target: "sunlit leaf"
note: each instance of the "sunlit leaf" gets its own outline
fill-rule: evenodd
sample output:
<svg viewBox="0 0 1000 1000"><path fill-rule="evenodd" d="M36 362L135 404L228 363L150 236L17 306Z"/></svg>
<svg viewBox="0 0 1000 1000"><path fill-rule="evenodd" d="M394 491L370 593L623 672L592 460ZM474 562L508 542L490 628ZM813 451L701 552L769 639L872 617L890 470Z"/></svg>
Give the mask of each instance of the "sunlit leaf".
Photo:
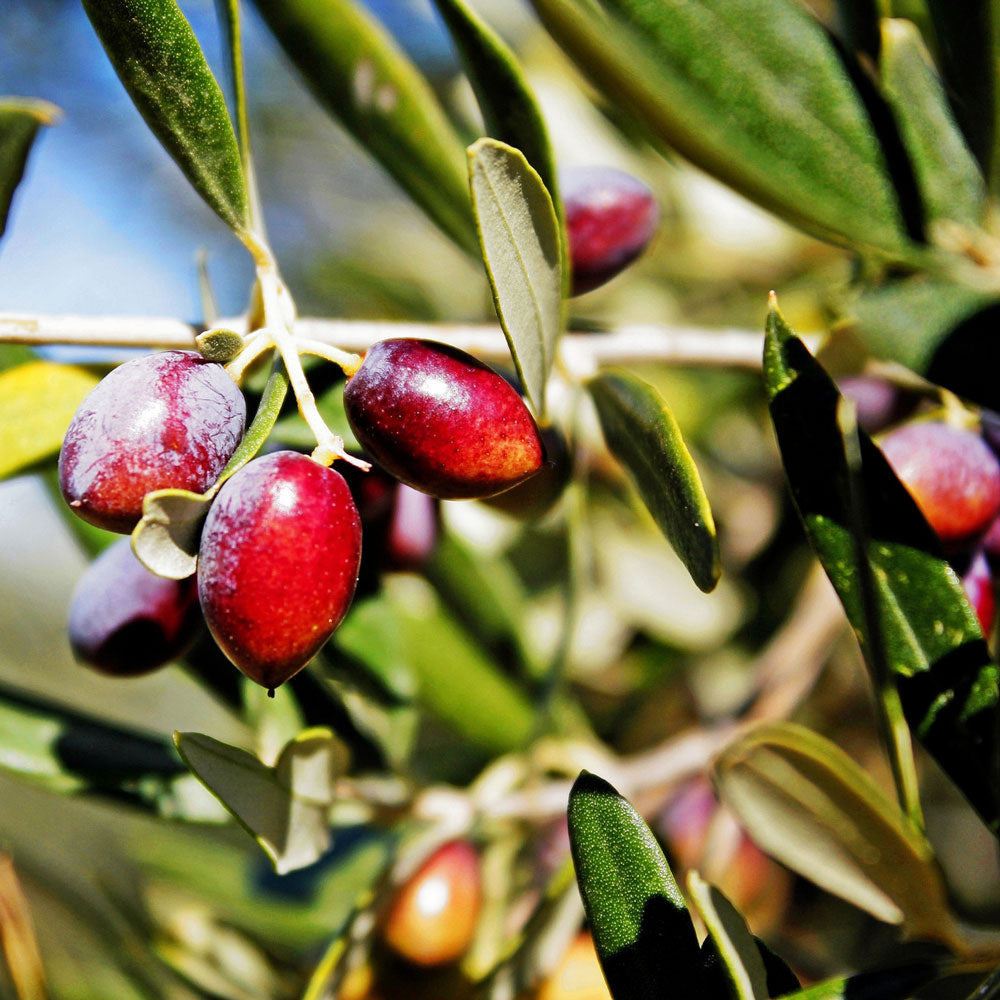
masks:
<svg viewBox="0 0 1000 1000"><path fill-rule="evenodd" d="M604 780L584 770L570 792L568 815L569 832L576 874L599 959L614 1000L661 1000L667 985L678 996L700 996L701 962L697 936L678 886L653 835L631 804Z"/></svg>
<svg viewBox="0 0 1000 1000"><path fill-rule="evenodd" d="M953 929L945 893L931 847L894 802L888 799L860 766L832 742L800 726L784 723L759 725L730 744L714 762L713 777L722 799L733 808L761 848L795 871L886 922L903 924L911 936L947 940Z"/></svg>
<svg viewBox="0 0 1000 1000"><path fill-rule="evenodd" d="M55 124L61 115L59 109L45 101L25 98L3 97L0 101L0 237L4 234L14 193L22 178L29 154L40 126Z"/></svg>
<svg viewBox="0 0 1000 1000"><path fill-rule="evenodd" d="M237 142L222 92L209 67L195 35L175 0L83 0L83 5L115 69L145 121L207 203L237 234L245 231L248 224L248 193Z"/></svg>
<svg viewBox="0 0 1000 1000"><path fill-rule="evenodd" d="M361 5L350 0L253 0L262 17L321 102L329 109L443 231L468 252L479 255L470 208L461 142L425 78L385 30Z"/></svg>
<svg viewBox="0 0 1000 1000"><path fill-rule="evenodd" d="M538 174L518 150L494 139L481 139L469 148L469 169L474 207L483 257L492 289L495 306L524 389L537 413L545 414L545 386L554 359L555 349L563 323L559 226L551 198Z"/></svg>
<svg viewBox="0 0 1000 1000"><path fill-rule="evenodd" d="M881 251L895 257L910 258L915 253L883 153L866 107L823 28L796 0L752 0L736 5L727 0L651 3L641 0L533 0L533 6L555 39L597 86L656 136L734 189L806 230L834 242Z"/></svg>
<svg viewBox="0 0 1000 1000"><path fill-rule="evenodd" d="M611 452L627 469L644 503L702 591L709 592L716 586L721 570L718 543L712 511L697 469L685 444L677 424L666 403L654 387L626 372L612 372L597 376L588 382L588 388L595 402L605 439Z"/></svg>
<svg viewBox="0 0 1000 1000"><path fill-rule="evenodd" d="M81 368L41 361L33 361L0 372L0 477L9 476L57 452L75 411L99 379Z"/></svg>
<svg viewBox="0 0 1000 1000"><path fill-rule="evenodd" d="M334 797L334 783L346 768L346 751L329 730L314 729L305 731L284 748L275 767L268 767L252 754L199 733L176 733L174 741L186 765L258 842L271 859L279 875L314 863L330 847L331 837L327 814Z"/></svg>
<svg viewBox="0 0 1000 1000"><path fill-rule="evenodd" d="M985 204L986 188L978 166L955 123L942 86L915 25L903 19L885 19L882 23L882 53L879 65L882 75L883 91L893 111L914 170L928 220L950 219L972 225L980 222Z"/></svg>
<svg viewBox="0 0 1000 1000"><path fill-rule="evenodd" d="M957 575L944 558L937 538L879 450L861 433L857 486L851 481L838 414L840 395L832 380L789 328L774 305L768 317L764 368L772 418L791 491L811 542L836 589L864 650L878 649L895 681L908 727L960 789L992 830L1000 826L1000 790L996 773L981 762L994 760L997 750L996 707L999 699L997 672ZM859 543L852 529L855 505L860 502L867 516L867 565L858 565ZM869 635L864 573L871 581L882 633Z"/></svg>

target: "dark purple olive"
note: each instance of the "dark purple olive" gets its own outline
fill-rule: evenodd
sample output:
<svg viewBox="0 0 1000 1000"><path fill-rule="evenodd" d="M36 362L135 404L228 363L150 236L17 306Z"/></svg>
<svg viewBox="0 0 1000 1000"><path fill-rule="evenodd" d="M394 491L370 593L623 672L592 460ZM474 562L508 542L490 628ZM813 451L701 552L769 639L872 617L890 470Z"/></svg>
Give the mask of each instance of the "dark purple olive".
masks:
<svg viewBox="0 0 1000 1000"><path fill-rule="evenodd" d="M843 376L837 380L839 390L855 403L858 424L867 434L875 434L902 420L914 410L919 399L917 395L878 377L863 375Z"/></svg>
<svg viewBox="0 0 1000 1000"><path fill-rule="evenodd" d="M1000 512L1000 462L978 434L939 422L926 421L907 424L891 432L881 443L881 449L899 478L908 489L930 525L937 533L947 551L956 552L976 545Z"/></svg>
<svg viewBox="0 0 1000 1000"><path fill-rule="evenodd" d="M211 507L202 534L198 564L198 588L203 612L211 633L226 656L251 679L272 690L299 671L324 644L345 616L354 595L361 557L361 520L347 484L340 474L298 453L282 450L253 460L226 482Z"/></svg>
<svg viewBox="0 0 1000 1000"><path fill-rule="evenodd" d="M197 587L193 577L180 581L161 578L149 572L133 554L129 539L122 538L114 543L94 560L77 583L70 603L68 631L71 648L78 659L103 673L118 676L133 676L149 672L182 655L195 639L202 620L197 599Z"/></svg>
<svg viewBox="0 0 1000 1000"><path fill-rule="evenodd" d="M607 167L588 166L565 168L559 172L559 184L565 214L572 271L572 295L578 295L600 286L618 274L642 253L654 235L659 222L659 208L652 192L643 182L623 171Z"/></svg>
<svg viewBox="0 0 1000 1000"><path fill-rule="evenodd" d="M535 422L518 394L498 373L466 353L442 344L412 339L391 339L374 344L359 369L347 382L343 399L350 424L362 447L391 475L419 491L444 499L481 498L499 493L534 475L543 465L543 448Z"/></svg>
<svg viewBox="0 0 1000 1000"><path fill-rule="evenodd" d="M225 368L189 351L171 351L134 359L113 370L89 393L73 417L63 443L59 461L59 485L68 504L83 519L102 528L128 534L141 519L144 494L161 488L180 488L201 493L214 483L242 438L245 420L245 400Z"/></svg>

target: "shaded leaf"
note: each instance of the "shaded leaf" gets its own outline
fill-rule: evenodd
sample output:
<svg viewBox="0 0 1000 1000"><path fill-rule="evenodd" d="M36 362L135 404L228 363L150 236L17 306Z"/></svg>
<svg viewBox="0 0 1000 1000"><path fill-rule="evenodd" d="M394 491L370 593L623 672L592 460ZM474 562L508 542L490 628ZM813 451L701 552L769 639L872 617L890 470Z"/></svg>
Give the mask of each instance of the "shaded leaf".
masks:
<svg viewBox="0 0 1000 1000"><path fill-rule="evenodd" d="M718 543L712 511L697 469L684 442L677 424L663 399L654 387L626 372L612 372L597 376L588 382L588 388L595 402L605 440L611 452L627 469L643 501L661 530L682 560L697 586L705 593L716 587L721 571Z"/></svg>
<svg viewBox="0 0 1000 1000"><path fill-rule="evenodd" d="M994 832L1000 824L1000 780L991 763L997 760L996 706L999 699L997 673L959 579L942 554L939 541L879 450L861 433L857 497L853 496L843 437L837 416L840 394L831 380L773 306L767 321L764 368L772 418L792 493L810 540L836 590L865 651L879 645L897 686L905 720L913 733L956 784ZM855 500L863 504L868 522L867 566L858 566L858 545L851 529ZM871 576L881 624L881 637L868 635L862 573Z"/></svg>
<svg viewBox="0 0 1000 1000"><path fill-rule="evenodd" d="M29 154L40 126L55 124L61 115L60 110L53 105L41 100L24 98L5 97L0 99L0 237L4 234L14 193L22 178Z"/></svg>
<svg viewBox="0 0 1000 1000"><path fill-rule="evenodd" d="M614 1000L662 999L666 983L677 996L699 996L701 971L698 940L682 896L660 848L649 829L633 807L604 780L584 770L577 779L570 794L568 816L570 840L577 878L599 959Z"/></svg>
<svg viewBox="0 0 1000 1000"><path fill-rule="evenodd" d="M714 762L713 779L723 800L732 807L760 847L795 871L886 922L903 924L911 936L948 940L953 928L945 893L930 845L895 804L884 796L867 774L835 744L803 727L787 723L759 725L730 744Z"/></svg>
<svg viewBox="0 0 1000 1000"><path fill-rule="evenodd" d="M83 0L84 8L121 81L146 122L206 202L237 234L245 232L248 224L248 192L234 130L221 92L190 25L174 0Z"/></svg>
<svg viewBox="0 0 1000 1000"><path fill-rule="evenodd" d="M916 26L910 21L886 18L882 23L882 53L880 65L884 95L890 104L915 173L926 215L929 220L950 219L973 225L980 221L985 207L986 190L982 174L954 121L944 91Z"/></svg>
<svg viewBox="0 0 1000 1000"><path fill-rule="evenodd" d="M469 148L469 175L480 242L497 312L526 395L539 415L545 414L545 387L563 325L560 229L551 198L542 181L520 151L496 140L482 138Z"/></svg>
<svg viewBox="0 0 1000 1000"><path fill-rule="evenodd" d="M389 172L397 182L446 234L470 253L478 255L460 141L428 83L387 32L360 4L345 0L253 0L267 24L321 102Z"/></svg>
<svg viewBox="0 0 1000 1000"><path fill-rule="evenodd" d="M143 516L132 532L132 547L138 559L154 574L172 579L184 579L196 571L201 529L211 503L221 487L231 476L254 457L266 441L277 419L288 388L287 375L276 369L269 376L255 417L233 455L212 487L201 495L182 489L166 489L149 492L143 499Z"/></svg>
<svg viewBox="0 0 1000 1000"><path fill-rule="evenodd" d="M837 19L841 34L851 49L877 61L880 49L880 33L879 28L880 14L877 0L836 0Z"/></svg>
<svg viewBox="0 0 1000 1000"><path fill-rule="evenodd" d="M9 476L57 452L76 409L98 381L94 375L80 368L42 361L32 361L0 372L0 477Z"/></svg>
<svg viewBox="0 0 1000 1000"><path fill-rule="evenodd" d="M730 986L727 993L736 1000L768 1000L768 975L757 943L742 917L720 890L706 882L695 870L688 872L687 885L688 895L701 918L714 945Z"/></svg>
<svg viewBox="0 0 1000 1000"><path fill-rule="evenodd" d="M177 733L174 738L178 751L191 771L258 842L271 859L278 873L283 874L313 863L329 848L331 839L327 813L333 798L335 781L346 768L346 755L343 746L329 730L315 729L305 731L286 746L274 768L268 767L252 754L199 733Z"/></svg>
<svg viewBox="0 0 1000 1000"><path fill-rule="evenodd" d="M903 1000L914 995L918 989L937 978L941 970L940 964L932 961L922 962L913 962L882 969L868 971L845 977L836 977L815 983L805 988L783 995L789 1000Z"/></svg>
<svg viewBox="0 0 1000 1000"><path fill-rule="evenodd" d="M695 0L683 3L650 3L643 0L533 0L533 6L553 36L595 84L657 137L742 194L806 230L834 242L881 251L898 258L911 258L914 252L881 147L861 98L822 27L794 0L754 0L736 5L727 0Z"/></svg>
<svg viewBox="0 0 1000 1000"><path fill-rule="evenodd" d="M528 82L514 54L499 36L462 0L433 0L451 35L482 112L488 135L521 151L529 164L537 171L552 199L558 216L561 216L555 162L543 116Z"/></svg>
<svg viewBox="0 0 1000 1000"><path fill-rule="evenodd" d="M987 2L957 3L952 0L927 0L926 6L931 18L936 39L941 72L954 114L970 148L987 176L993 176L997 134L996 53L996 34L1000 26L994 23L995 7Z"/></svg>

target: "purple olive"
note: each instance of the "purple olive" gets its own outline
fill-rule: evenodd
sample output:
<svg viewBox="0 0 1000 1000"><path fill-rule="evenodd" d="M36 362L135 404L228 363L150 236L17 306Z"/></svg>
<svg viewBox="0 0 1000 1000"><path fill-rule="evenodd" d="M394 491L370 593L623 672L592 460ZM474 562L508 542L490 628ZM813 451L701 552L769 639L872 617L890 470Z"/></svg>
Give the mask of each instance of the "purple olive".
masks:
<svg viewBox="0 0 1000 1000"><path fill-rule="evenodd" d="M183 654L196 637L202 619L198 604L196 583L193 577L180 581L161 578L149 572L132 552L129 539L122 538L114 543L92 562L78 582L70 603L68 631L71 648L78 659L103 673L118 676L133 676L151 671Z"/></svg>
<svg viewBox="0 0 1000 1000"><path fill-rule="evenodd" d="M373 344L358 371L349 379L343 396L348 419L362 447L391 475L419 491L444 499L470 499L496 495L535 474L543 464L543 446L535 422L518 394L498 373L466 353L442 344L412 339L392 339Z"/></svg>
<svg viewBox="0 0 1000 1000"><path fill-rule="evenodd" d="M875 434L900 421L911 413L919 400L919 396L877 376L854 375L843 377L837 380L839 390L855 403L858 424L867 434Z"/></svg>
<svg viewBox="0 0 1000 1000"><path fill-rule="evenodd" d="M976 550L961 578L966 597L977 616L983 634L988 637L991 632L995 616L995 598L992 572L983 550Z"/></svg>
<svg viewBox="0 0 1000 1000"><path fill-rule="evenodd" d="M201 493L214 483L242 438L246 414L244 397L223 367L189 351L171 351L134 359L113 370L89 393L73 417L63 443L59 461L59 485L68 504L83 519L104 529L129 533L141 519L144 494L161 488L180 488Z"/></svg>
<svg viewBox="0 0 1000 1000"><path fill-rule="evenodd" d="M345 479L337 472L293 451L281 451L255 459L227 480L211 507L202 534L198 565L198 589L205 620L222 651L247 676L268 689L274 689L305 666L340 624L353 599L361 557L361 522Z"/></svg>
<svg viewBox="0 0 1000 1000"><path fill-rule="evenodd" d="M564 168L559 174L559 184L565 214L572 271L572 295L578 295L600 286L615 276L642 253L654 235L659 222L659 208L652 192L643 182L623 171L601 166Z"/></svg>

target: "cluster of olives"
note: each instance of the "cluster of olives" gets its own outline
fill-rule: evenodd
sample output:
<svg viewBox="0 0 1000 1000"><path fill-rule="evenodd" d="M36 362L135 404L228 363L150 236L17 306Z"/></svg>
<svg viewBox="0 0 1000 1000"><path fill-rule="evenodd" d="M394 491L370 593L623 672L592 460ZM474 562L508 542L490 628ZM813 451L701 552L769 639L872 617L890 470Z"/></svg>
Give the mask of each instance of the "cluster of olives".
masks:
<svg viewBox="0 0 1000 1000"><path fill-rule="evenodd" d="M841 382L841 389L855 401L860 424L873 433L892 427L880 441L881 450L939 538L947 556L961 578L968 600L976 613L984 634L989 638L995 621L994 570L1000 560L1000 418L986 412L979 430L934 419L917 419L898 425L898 419L912 410L916 401L885 381L869 378L854 378Z"/></svg>
<svg viewBox="0 0 1000 1000"><path fill-rule="evenodd" d="M535 517L550 506L565 484L570 466L565 442L555 428L539 429L516 389L499 374L462 351L440 344L406 338L375 343L344 388L347 417L367 456L381 467L363 476L349 469L350 484L340 473L296 451L281 451L254 458L227 479L212 501L201 533L196 581L155 578L121 541L95 561L77 586L70 613L70 640L77 657L110 674L142 674L182 654L196 635L202 616L218 646L245 674L271 691L301 669L330 637L350 607L361 571L362 526L384 566L413 569L427 555L437 533L436 499L491 499L500 508ZM68 504L84 520L112 532L131 533L143 516L143 498L151 491L176 488L201 495L215 484L244 436L246 409L243 395L223 366L190 351L171 351L126 362L103 379L78 409L65 438L59 460L60 487ZM659 213L651 191L628 174L604 168L565 171L562 176L575 294L590 289L613 277L642 251L654 232Z"/></svg>

